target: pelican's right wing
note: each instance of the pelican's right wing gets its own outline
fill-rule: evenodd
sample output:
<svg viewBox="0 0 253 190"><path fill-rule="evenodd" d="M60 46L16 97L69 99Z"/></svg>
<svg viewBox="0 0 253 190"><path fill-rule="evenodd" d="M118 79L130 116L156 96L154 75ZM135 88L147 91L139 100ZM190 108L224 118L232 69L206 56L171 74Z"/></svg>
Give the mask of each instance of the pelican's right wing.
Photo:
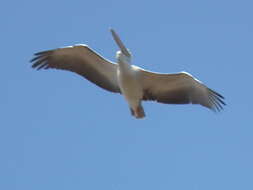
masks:
<svg viewBox="0 0 253 190"><path fill-rule="evenodd" d="M174 104L186 104L190 103L195 104L199 104L215 111L218 111L222 109L222 105L225 105L225 102L223 101L224 97L207 87L202 83L185 72L173 74L166 74L156 73L140 69L139 68L138 76L140 77L140 81L143 88L143 100L154 100L161 103Z"/></svg>
<svg viewBox="0 0 253 190"><path fill-rule="evenodd" d="M117 81L117 65L108 61L87 46L85 45L74 45L76 46L71 46L52 50L35 53L35 57L30 61L34 64L31 66L38 69L48 69L50 68L66 70L74 72L84 77L98 86L112 92L120 92L120 90Z"/></svg>

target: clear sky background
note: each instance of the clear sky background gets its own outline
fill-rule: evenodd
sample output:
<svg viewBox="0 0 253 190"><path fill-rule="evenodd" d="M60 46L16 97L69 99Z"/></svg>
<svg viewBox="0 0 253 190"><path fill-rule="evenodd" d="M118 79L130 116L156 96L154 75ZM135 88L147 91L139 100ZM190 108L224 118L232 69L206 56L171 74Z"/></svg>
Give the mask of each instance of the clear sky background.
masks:
<svg viewBox="0 0 253 190"><path fill-rule="evenodd" d="M1 2L0 11L0 45L1 59L0 82L1 86L0 103L0 190L56 190L82 189L93 190L169 190L224 190L253 189L253 100L252 74L253 66L253 24L252 1L217 0L141 1L131 0L127 1L111 0L54 1L50 0L37 1L27 0L21 1L7 0ZM115 61L116 46L109 32L111 26L117 31L133 55L133 63L146 69L159 72L174 72L187 71L210 87L225 96L227 105L224 111L216 114L203 107L195 105L168 105L151 102L144 103L147 117L143 120L137 120L131 116L127 104L122 97L99 88L75 74L68 72L51 70L37 71L31 69L29 61L35 52L80 43L87 44L106 58Z"/></svg>

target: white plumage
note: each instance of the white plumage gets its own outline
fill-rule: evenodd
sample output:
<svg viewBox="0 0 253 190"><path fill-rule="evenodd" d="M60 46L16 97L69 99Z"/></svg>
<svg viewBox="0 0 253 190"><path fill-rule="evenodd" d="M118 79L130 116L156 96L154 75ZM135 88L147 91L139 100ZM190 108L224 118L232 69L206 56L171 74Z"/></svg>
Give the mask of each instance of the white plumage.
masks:
<svg viewBox="0 0 253 190"><path fill-rule="evenodd" d="M219 111L223 108L222 105L225 105L224 97L209 88L186 72L184 72L173 74L162 74L148 71L131 64L131 53L127 50L117 34L111 29L112 34L115 41L118 45L121 51L118 51L116 55L117 63L110 62L85 45L77 45L46 51L35 53L35 57L31 60L33 68L42 69L47 69L52 68L66 70L74 72L82 76L97 85L109 91L122 94L125 98L129 105L132 115L138 118L143 118L145 115L144 110L141 104L142 100L153 100L161 103L172 104L186 104L190 103L195 104L199 104L215 111Z"/></svg>

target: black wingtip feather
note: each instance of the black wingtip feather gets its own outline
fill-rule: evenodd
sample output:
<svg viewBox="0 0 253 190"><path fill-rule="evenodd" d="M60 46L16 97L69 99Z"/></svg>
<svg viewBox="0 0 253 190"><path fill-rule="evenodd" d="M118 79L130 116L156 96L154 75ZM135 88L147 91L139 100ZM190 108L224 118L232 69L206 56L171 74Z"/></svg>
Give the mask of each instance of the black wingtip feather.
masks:
<svg viewBox="0 0 253 190"><path fill-rule="evenodd" d="M54 50L48 50L44 51L38 52L33 55L37 56L44 55L49 53L53 51Z"/></svg>
<svg viewBox="0 0 253 190"><path fill-rule="evenodd" d="M32 68L37 68L38 70L42 68L47 65L47 61L48 57L47 56L43 57L45 56L41 56L39 59L35 60L33 66L32 64Z"/></svg>
<svg viewBox="0 0 253 190"><path fill-rule="evenodd" d="M223 96L212 90L210 90L210 92L212 95L213 96L222 104L225 105L227 104L223 101L225 98Z"/></svg>
<svg viewBox="0 0 253 190"><path fill-rule="evenodd" d="M43 55L39 55L37 56L34 54L35 55L34 58L33 57L30 61L31 63L34 62L42 57L43 57Z"/></svg>
<svg viewBox="0 0 253 190"><path fill-rule="evenodd" d="M222 100L225 99L223 96L213 90L208 88L209 92L209 96L208 96L211 103L213 105L211 109L214 109L216 113L217 110L218 112L224 109L223 106L224 106L227 104Z"/></svg>
<svg viewBox="0 0 253 190"><path fill-rule="evenodd" d="M223 99L225 99L222 95L213 90L209 88L207 89L219 97Z"/></svg>
<svg viewBox="0 0 253 190"><path fill-rule="evenodd" d="M48 64L47 62L42 64L36 69L39 70L46 67Z"/></svg>

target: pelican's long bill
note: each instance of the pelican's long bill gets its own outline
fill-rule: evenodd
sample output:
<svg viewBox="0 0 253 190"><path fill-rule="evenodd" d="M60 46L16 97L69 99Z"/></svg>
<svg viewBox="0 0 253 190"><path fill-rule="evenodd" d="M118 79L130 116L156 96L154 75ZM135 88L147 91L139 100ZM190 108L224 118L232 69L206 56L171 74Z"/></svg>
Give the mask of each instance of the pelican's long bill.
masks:
<svg viewBox="0 0 253 190"><path fill-rule="evenodd" d="M129 52L123 43L120 39L116 32L112 29L110 29L110 30L112 34L113 38L119 47L123 54L124 54L129 57L131 56Z"/></svg>

